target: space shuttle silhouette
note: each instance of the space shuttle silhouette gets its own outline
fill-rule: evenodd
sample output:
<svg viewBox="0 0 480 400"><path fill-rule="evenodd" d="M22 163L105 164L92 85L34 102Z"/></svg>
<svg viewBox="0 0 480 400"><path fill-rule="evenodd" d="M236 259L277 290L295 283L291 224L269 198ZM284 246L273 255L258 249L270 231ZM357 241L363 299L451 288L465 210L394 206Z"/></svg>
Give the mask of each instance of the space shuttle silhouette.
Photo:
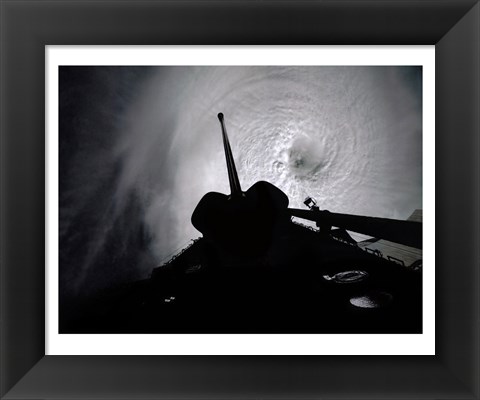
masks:
<svg viewBox="0 0 480 400"><path fill-rule="evenodd" d="M191 219L193 226L203 234L204 238L218 249L231 255L238 259L258 258L269 248L276 225L289 218L285 211L287 210L289 201L287 195L277 187L265 181L258 181L246 191L242 190L228 137L223 113L219 113L218 118L221 125L224 149L231 193L228 195L216 192L210 192L204 195L193 212Z"/></svg>
<svg viewBox="0 0 480 400"><path fill-rule="evenodd" d="M241 259L261 256L269 247L276 230L293 217L301 218L316 222L322 233L329 235L330 231L333 226L420 249L422 248L422 224L417 222L355 215L332 213L326 210L320 211L317 206L309 210L288 208L289 200L286 194L270 183L264 181L260 181L251 186L246 192L242 191L227 133L223 114L219 112L218 117L221 124L224 148L231 193L227 195L215 192L209 192L200 201L193 213L191 219L193 226L203 234L206 240L217 248Z"/></svg>

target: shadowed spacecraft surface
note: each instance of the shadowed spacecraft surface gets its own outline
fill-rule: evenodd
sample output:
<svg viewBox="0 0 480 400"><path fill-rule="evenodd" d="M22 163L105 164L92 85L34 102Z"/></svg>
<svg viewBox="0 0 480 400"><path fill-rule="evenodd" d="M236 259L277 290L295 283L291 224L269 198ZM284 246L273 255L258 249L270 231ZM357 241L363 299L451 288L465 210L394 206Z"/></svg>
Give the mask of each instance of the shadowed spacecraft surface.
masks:
<svg viewBox="0 0 480 400"><path fill-rule="evenodd" d="M285 211L288 206L288 197L279 189L270 183L262 181L256 183L244 192L241 188L227 134L223 114L219 113L218 117L221 124L223 140L231 194L227 195L215 192L209 192L202 198L193 213L191 220L194 227L203 234L204 238L219 251L230 253L231 257L243 260L263 255L271 243L273 230L276 224L286 217Z"/></svg>
<svg viewBox="0 0 480 400"><path fill-rule="evenodd" d="M61 320L60 333L422 333L422 233L421 210L416 210L407 221L334 213L319 209L314 198L307 198L304 203L308 209L290 209L287 195L270 183L261 180L243 192L228 138L224 117L221 112L219 116L231 194L211 192L204 195L193 212L190 222L203 235L167 262L153 270L150 278L119 288L106 291L90 300L79 314ZM359 242L353 239L350 232L368 235L372 238ZM298 219L313 221L317 227L303 225Z"/></svg>

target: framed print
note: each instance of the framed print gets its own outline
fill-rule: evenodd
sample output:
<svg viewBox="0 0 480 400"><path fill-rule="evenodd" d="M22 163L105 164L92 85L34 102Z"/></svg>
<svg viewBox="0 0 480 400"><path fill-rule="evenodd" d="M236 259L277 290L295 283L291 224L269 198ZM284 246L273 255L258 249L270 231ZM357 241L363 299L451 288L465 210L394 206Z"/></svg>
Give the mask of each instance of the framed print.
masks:
<svg viewBox="0 0 480 400"><path fill-rule="evenodd" d="M341 354L396 355L433 355L435 347L434 318L434 267L434 239L421 246L421 222L406 220L415 210L419 220L423 204L434 204L434 181L427 181L422 195L422 176L434 175L434 47L370 48L238 46L231 49L213 46L164 46L133 49L103 46L101 57L95 48L48 47L46 51L47 89L47 205L48 215L60 215L59 225L48 223L47 280L49 285L46 349L48 355L98 354L187 355L337 355ZM305 225L323 213L319 205L333 218L346 219L354 231L322 228L322 223ZM434 208L426 205L423 217L425 232L434 237ZM211 135L218 121L230 154L228 174L218 135ZM418 228L418 243L409 242L416 234L408 231L403 237L392 237L380 225L395 225L395 233ZM237 179L238 199L221 194L232 191L227 178ZM111 101L106 95L124 87L132 91ZM212 234L211 224L220 224L222 235ZM363 236L373 229L382 239ZM305 198L318 205L305 206ZM354 232L359 219L361 232Z"/></svg>
<svg viewBox="0 0 480 400"><path fill-rule="evenodd" d="M478 244L479 54L479 6L477 1L345 3L305 2L296 3L276 2L118 2L114 1L20 2L2 1L2 86L1 133L2 165L1 250L2 286L1 397L6 398L116 398L120 397L159 398L317 398L412 397L419 398L478 398ZM281 53L287 46L311 55L319 45L422 45L435 47L435 129L422 139L435 158L435 170L423 179L434 183L434 234L423 236L424 245L434 242L435 275L424 274L435 289L434 352L415 353L397 346L396 356L367 356L348 350L343 357L304 352L239 352L231 354L289 354L293 356L206 356L210 352L122 352L131 356L94 355L114 352L94 353L90 342L77 343L75 352L47 353L50 324L44 317L57 289L48 272L52 252L49 231L52 227L51 192L47 185L52 159L58 159L48 139L49 123L56 121L68 130L94 123L88 113L69 120L67 103L60 103L61 114L50 118L49 85L54 84L60 100L65 89L71 99L83 99L82 107L102 108L102 103L75 91L75 84L89 79L94 96L103 90L101 79L112 79L117 71L85 73L85 60L56 64L57 75L50 75L48 48L92 45L103 65L128 66L122 73L140 77L139 62L111 62L115 55L100 45L122 45L134 52L144 46L189 46L205 54L207 46L222 45L225 52L240 49L239 45L271 47L273 54L265 51L263 67L274 68L274 51ZM61 314L56 320L59 335L121 335L127 333L123 324L107 332L98 328L112 325L73 317L68 324ZM217 122L222 131L232 194L237 181L233 132L229 132L231 150L226 133L231 113L220 109ZM62 138L59 165L69 165L72 159L81 160L89 151L88 145L76 142L81 136L69 135L72 144ZM418 69L401 69L418 63L389 62L390 69L383 65L374 76L418 76ZM384 291L372 297L350 296L351 304L386 304L394 292ZM81 169L87 176L74 182L78 193L90 190L86 183L100 177L104 167L88 172L86 162ZM211 75L213 92L220 75L227 81L234 74L249 76L245 69L232 70L234 63L222 65L222 70ZM331 272L319 277L328 282L335 279L362 279L373 272L358 268L339 278ZM294 72L298 83L306 76L317 76L299 57ZM349 331L336 331L347 348L362 346L362 337L351 337ZM180 62L176 62L164 82L183 82ZM173 329L187 347L190 334L201 338L207 331L193 332ZM341 74L351 92L363 81ZM385 86L386 96L397 96L405 85ZM287 91L299 101L307 92L303 83L298 91ZM191 219L201 231L212 217ZM233 345L241 343L234 335L246 333L235 329L227 331ZM310 161L304 156L293 167L304 171ZM82 239L76 243L74 257L82 259ZM181 297L176 292L160 300L170 304ZM315 150L313 145L299 143L304 155ZM192 93L181 101L183 107L197 99ZM68 149L86 146L86 153L80 156ZM402 325L393 323L387 335L396 334ZM274 333L282 343L285 330L275 329ZM418 327L414 324L405 333L416 336ZM205 354L195 357L151 354ZM149 152L132 158L136 166ZM210 76L210 70L201 70L197 76ZM416 162L410 150L407 166ZM73 305L64 316L76 316ZM332 69L329 74L334 83L337 72ZM408 326L410 313L401 314ZM125 99L126 92L119 91L117 99ZM152 330L141 334L169 333ZM82 222L74 228L81 233ZM253 332L248 333L265 334L265 329ZM128 144L117 151L133 148ZM96 194L99 206L103 198ZM323 331L314 341L322 340ZM375 87L385 87L374 80ZM368 95L361 104L368 105Z"/></svg>

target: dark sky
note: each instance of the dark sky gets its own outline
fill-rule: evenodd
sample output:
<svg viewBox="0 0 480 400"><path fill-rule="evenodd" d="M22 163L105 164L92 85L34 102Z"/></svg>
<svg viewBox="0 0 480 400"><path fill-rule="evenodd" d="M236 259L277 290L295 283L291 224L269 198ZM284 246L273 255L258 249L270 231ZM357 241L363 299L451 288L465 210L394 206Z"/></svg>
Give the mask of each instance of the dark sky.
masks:
<svg viewBox="0 0 480 400"><path fill-rule="evenodd" d="M217 113L224 112L232 148L244 190L259 180L267 180L282 189L289 197L291 206L300 208L306 195L314 195L321 207L332 211L404 219L416 208L422 208L422 71L420 67L60 67L60 291L63 296L87 294L96 289L146 277L151 270L198 235L190 223L191 213L203 194L209 191L228 192L228 185Z"/></svg>

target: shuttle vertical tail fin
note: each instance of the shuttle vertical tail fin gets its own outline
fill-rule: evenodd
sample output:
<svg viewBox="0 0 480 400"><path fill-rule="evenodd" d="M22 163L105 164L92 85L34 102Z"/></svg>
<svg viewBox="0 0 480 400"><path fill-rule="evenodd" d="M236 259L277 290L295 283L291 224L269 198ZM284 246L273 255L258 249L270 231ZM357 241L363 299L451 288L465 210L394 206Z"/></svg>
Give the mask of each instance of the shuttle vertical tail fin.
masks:
<svg viewBox="0 0 480 400"><path fill-rule="evenodd" d="M242 191L239 179L237 173L234 160L228 138L225 125L223 113L219 113L218 118L221 124L223 140L224 147L227 166L229 180L231 192L231 196L238 196L242 194Z"/></svg>

